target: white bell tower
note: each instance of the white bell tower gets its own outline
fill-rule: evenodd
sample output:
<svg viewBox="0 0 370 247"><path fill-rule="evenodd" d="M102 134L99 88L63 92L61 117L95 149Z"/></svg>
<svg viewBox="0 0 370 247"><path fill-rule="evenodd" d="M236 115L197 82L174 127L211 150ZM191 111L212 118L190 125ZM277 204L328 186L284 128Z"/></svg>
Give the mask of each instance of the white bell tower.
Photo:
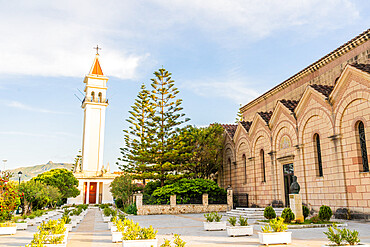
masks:
<svg viewBox="0 0 370 247"><path fill-rule="evenodd" d="M93 64L88 75L85 76L84 82L86 85L84 90L85 94L85 97L82 103L82 107L84 111L84 124L83 133L82 156L82 173L94 175L100 171L103 165L104 140L105 120L105 112L108 105L108 101L106 97L107 85L108 77L104 76L100 65L99 58L98 47L96 47L97 51Z"/></svg>

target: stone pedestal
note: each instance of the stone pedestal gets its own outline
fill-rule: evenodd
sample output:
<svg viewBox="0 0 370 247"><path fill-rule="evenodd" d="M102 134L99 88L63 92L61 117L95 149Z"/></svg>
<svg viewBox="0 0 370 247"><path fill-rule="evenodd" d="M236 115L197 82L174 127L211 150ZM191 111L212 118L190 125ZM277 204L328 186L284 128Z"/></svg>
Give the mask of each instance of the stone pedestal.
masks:
<svg viewBox="0 0 370 247"><path fill-rule="evenodd" d="M295 215L295 220L298 222L303 222L304 220L302 205L302 199L300 194L289 194L290 206L290 207L292 211Z"/></svg>
<svg viewBox="0 0 370 247"><path fill-rule="evenodd" d="M170 204L172 207L176 206L176 195L171 195L170 198Z"/></svg>
<svg viewBox="0 0 370 247"><path fill-rule="evenodd" d="M227 210L229 211L233 209L233 192L231 188L228 188L227 191Z"/></svg>

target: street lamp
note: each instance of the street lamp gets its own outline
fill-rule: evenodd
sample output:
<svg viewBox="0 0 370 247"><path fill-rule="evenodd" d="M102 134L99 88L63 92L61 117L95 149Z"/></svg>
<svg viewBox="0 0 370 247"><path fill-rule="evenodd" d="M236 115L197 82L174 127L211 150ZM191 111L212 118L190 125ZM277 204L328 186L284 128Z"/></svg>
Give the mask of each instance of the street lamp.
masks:
<svg viewBox="0 0 370 247"><path fill-rule="evenodd" d="M3 171L5 171L5 167L7 160L8 159L3 159L2 162L3 160L3 165L4 167Z"/></svg>
<svg viewBox="0 0 370 247"><path fill-rule="evenodd" d="M20 170L18 173L19 182L19 186L20 185L22 173ZM20 214L19 213L20 204L17 209L17 210L16 214Z"/></svg>

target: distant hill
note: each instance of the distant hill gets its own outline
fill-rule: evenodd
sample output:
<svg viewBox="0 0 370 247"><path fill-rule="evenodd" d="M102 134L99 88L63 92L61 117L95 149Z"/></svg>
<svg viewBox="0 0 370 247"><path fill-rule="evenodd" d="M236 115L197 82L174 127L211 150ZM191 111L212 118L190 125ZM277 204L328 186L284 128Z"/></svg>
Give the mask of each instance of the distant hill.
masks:
<svg viewBox="0 0 370 247"><path fill-rule="evenodd" d="M18 172L20 171L22 172L22 176L21 181L25 181L29 180L37 175L50 170L60 168L64 168L68 170L72 170L72 163L54 163L50 160L47 164L37 165L29 167L22 167L11 170L7 170L14 174L14 177L11 178L11 180L18 181Z"/></svg>

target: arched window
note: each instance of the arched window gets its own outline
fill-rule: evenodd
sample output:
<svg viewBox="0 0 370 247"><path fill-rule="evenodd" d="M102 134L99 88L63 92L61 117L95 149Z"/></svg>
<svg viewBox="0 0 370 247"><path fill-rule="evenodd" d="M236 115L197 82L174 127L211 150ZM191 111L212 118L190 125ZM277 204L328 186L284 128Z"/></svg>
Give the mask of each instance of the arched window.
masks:
<svg viewBox="0 0 370 247"><path fill-rule="evenodd" d="M95 101L95 93L93 90L91 93L91 102Z"/></svg>
<svg viewBox="0 0 370 247"><path fill-rule="evenodd" d="M102 102L102 94L103 93L99 92L98 97L99 102Z"/></svg>
<svg viewBox="0 0 370 247"><path fill-rule="evenodd" d="M244 183L247 183L247 165L246 156L247 155L243 154L242 159L243 159L244 173Z"/></svg>
<svg viewBox="0 0 370 247"><path fill-rule="evenodd" d="M362 163L363 168L362 171L365 172L369 172L369 169L367 151L366 145L365 130L364 125L362 121L359 121L357 126L359 138L360 147L361 151Z"/></svg>
<svg viewBox="0 0 370 247"><path fill-rule="evenodd" d="M261 158L262 174L262 178L263 178L262 182L266 182L266 177L265 162L264 151L265 150L261 149L260 154Z"/></svg>
<svg viewBox="0 0 370 247"><path fill-rule="evenodd" d="M228 158L228 162L229 172L229 186L233 185L232 184L231 171L232 170L231 165L231 160L232 159Z"/></svg>
<svg viewBox="0 0 370 247"><path fill-rule="evenodd" d="M323 175L322 162L321 149L320 138L318 134L316 134L315 133L314 138L315 154L317 170L317 176L322 177Z"/></svg>

